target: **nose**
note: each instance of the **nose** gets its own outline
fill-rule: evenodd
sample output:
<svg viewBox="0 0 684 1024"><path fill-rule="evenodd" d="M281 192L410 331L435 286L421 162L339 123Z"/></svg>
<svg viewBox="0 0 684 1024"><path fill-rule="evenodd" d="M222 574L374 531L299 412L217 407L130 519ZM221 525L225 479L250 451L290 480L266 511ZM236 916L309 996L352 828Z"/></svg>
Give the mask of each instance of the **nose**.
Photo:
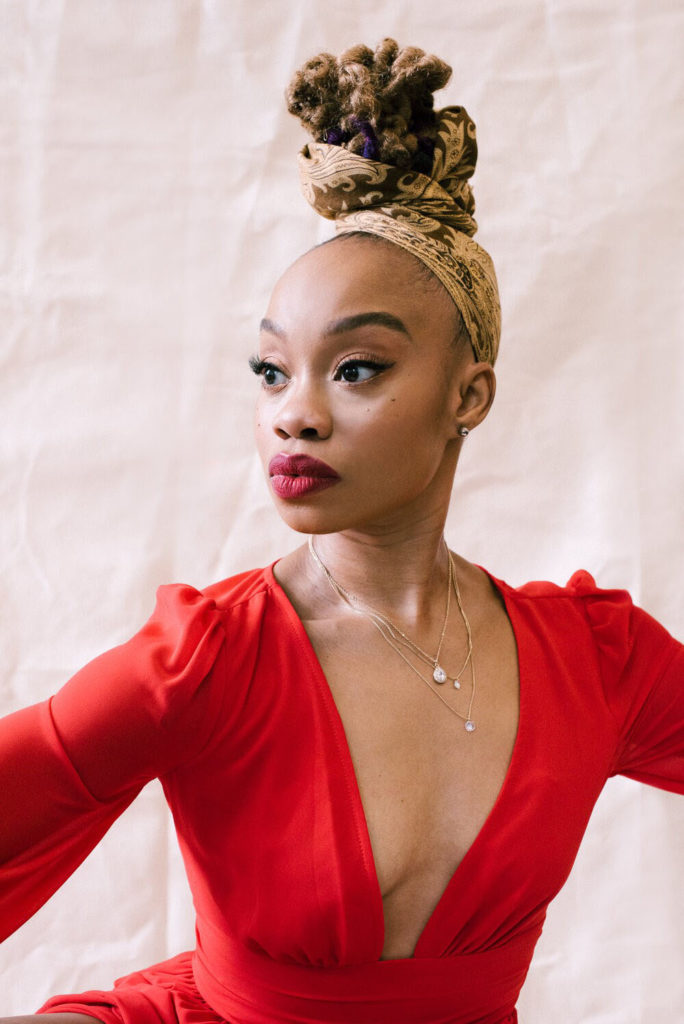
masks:
<svg viewBox="0 0 684 1024"><path fill-rule="evenodd" d="M303 378L292 378L287 386L278 405L273 424L275 432L281 439L296 438L315 440L329 438L332 428L332 418L324 387L311 379Z"/></svg>

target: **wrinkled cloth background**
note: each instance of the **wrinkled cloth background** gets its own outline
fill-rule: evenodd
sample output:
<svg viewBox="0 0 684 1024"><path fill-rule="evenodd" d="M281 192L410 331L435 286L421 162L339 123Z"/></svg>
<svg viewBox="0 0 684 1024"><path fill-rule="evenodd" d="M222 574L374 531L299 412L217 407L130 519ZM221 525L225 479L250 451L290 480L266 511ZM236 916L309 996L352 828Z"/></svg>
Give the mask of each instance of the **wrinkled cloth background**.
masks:
<svg viewBox="0 0 684 1024"><path fill-rule="evenodd" d="M299 196L295 155L306 139L281 99L291 71L312 54L390 35L449 59L455 74L438 103L464 103L478 125L480 160L474 182L481 241L494 256L501 286L504 323L497 400L489 420L467 440L447 531L452 547L515 585L533 577L565 582L575 568L589 568L601 586L622 586L676 634L682 636L684 369L683 333L684 7L673 0L480 0L473 4L294 0L3 0L0 4L0 497L1 711L44 699L88 659L130 636L150 614L157 584L179 580L199 586L277 557L299 543L273 512L252 443L252 405L257 386L246 366L271 286L289 260L331 232ZM608 783L569 881L550 913L519 1008L522 1024L681 1024L684 1020L684 801L622 779ZM0 1014L31 1012L53 992L110 986L115 977L193 945L192 912L169 819L156 782L149 786L60 893L0 950Z"/></svg>

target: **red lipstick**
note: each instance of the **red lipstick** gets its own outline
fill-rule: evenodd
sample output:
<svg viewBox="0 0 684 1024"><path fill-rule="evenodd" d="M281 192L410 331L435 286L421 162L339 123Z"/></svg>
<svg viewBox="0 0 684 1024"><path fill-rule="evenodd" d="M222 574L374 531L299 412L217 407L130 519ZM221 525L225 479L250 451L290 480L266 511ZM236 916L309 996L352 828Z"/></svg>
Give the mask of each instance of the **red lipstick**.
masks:
<svg viewBox="0 0 684 1024"><path fill-rule="evenodd" d="M269 462L269 473L271 485L276 495L282 498L298 498L328 488L340 480L339 476L332 468L322 461L303 454L287 455L280 453Z"/></svg>

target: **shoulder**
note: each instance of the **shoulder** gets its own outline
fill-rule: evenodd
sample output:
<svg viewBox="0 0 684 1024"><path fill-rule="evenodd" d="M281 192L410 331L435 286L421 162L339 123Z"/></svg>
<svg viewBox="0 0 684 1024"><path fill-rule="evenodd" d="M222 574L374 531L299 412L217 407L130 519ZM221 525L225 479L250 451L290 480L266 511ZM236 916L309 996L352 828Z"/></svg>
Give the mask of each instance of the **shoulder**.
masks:
<svg viewBox="0 0 684 1024"><path fill-rule="evenodd" d="M547 580L533 580L514 586L487 573L492 579L509 593L524 599L536 600L549 598L558 599L587 599L602 598L622 602L631 600L628 591L624 589L606 588L599 587L591 573L584 569L577 569L565 584L560 584Z"/></svg>
<svg viewBox="0 0 684 1024"><path fill-rule="evenodd" d="M629 638L635 610L641 612L634 604L629 592L622 588L605 588L598 586L593 575L585 569L576 570L564 585L545 580L532 580L517 586L513 586L487 573L508 603L527 608L529 613L563 621L583 621L594 633L598 641L605 639L613 640L620 634L625 641Z"/></svg>
<svg viewBox="0 0 684 1024"><path fill-rule="evenodd" d="M629 613L634 606L629 591L621 588L605 588L598 586L592 574L583 568L575 571L564 585L547 580L533 580L514 586L486 572L488 576L507 599L543 606L547 604L551 611L555 602L561 605L569 602L585 608L590 615L598 620L602 613L612 615Z"/></svg>
<svg viewBox="0 0 684 1024"><path fill-rule="evenodd" d="M679 645L661 623L634 602L628 590L621 588L606 588L598 586L592 574L583 568L573 573L565 585L543 580L535 580L514 587L489 575L509 605L525 612L527 619L534 619L542 628L547 625L578 635L588 636L598 654L603 674L619 675L629 664L649 662L652 669L656 669L672 657Z"/></svg>
<svg viewBox="0 0 684 1024"><path fill-rule="evenodd" d="M170 639L186 636L191 646L193 640L197 640L213 629L229 629L231 616L241 618L260 608L274 587L275 581L270 565L245 571L199 588L183 582L164 583L157 587L155 606L149 619L141 631L148 642L153 635L160 639L163 634Z"/></svg>
<svg viewBox="0 0 684 1024"><path fill-rule="evenodd" d="M205 599L212 601L217 609L221 611L228 611L241 605L262 599L268 596L275 584L271 565L244 571L203 587L199 592ZM179 586L177 583L169 586Z"/></svg>
<svg viewBox="0 0 684 1024"><path fill-rule="evenodd" d="M256 631L245 627L245 615L241 611L258 619L260 599L269 592L272 575L268 569L255 569L228 578L200 589L187 583L171 583L160 585L156 591L156 601L149 617L129 639L94 659L76 674L56 696L54 706L64 709L70 700L75 712L87 692L96 703L106 692L110 707L115 703L128 706L137 702L153 710L157 720L166 720L197 694L208 692L202 683L221 664L224 668L233 651L253 642Z"/></svg>
<svg viewBox="0 0 684 1024"><path fill-rule="evenodd" d="M267 568L242 573L201 589L180 582L158 586L154 611L142 626L129 640L98 656L76 673L51 699L51 714L67 753L92 794L106 800L131 785L159 775L188 760L207 745L217 722L231 717L240 680L249 676L250 659L258 646L260 611L272 577Z"/></svg>

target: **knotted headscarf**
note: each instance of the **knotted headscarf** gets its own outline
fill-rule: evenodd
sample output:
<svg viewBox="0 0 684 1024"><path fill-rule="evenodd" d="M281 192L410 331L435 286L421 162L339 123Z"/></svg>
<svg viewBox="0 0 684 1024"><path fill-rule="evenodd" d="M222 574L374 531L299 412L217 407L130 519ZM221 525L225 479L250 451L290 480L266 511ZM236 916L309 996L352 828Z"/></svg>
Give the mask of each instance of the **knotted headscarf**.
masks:
<svg viewBox="0 0 684 1024"><path fill-rule="evenodd" d="M473 216L475 205L469 181L475 169L477 154L475 125L462 106L451 106L436 112L436 135L430 175L384 163L327 142L309 143L298 157L303 195L318 213L334 221L338 234L359 231L381 236L413 254L434 273L450 294L462 317L477 359L494 364L498 349L501 326L501 314L496 277L490 256L472 237L478 227Z"/></svg>

